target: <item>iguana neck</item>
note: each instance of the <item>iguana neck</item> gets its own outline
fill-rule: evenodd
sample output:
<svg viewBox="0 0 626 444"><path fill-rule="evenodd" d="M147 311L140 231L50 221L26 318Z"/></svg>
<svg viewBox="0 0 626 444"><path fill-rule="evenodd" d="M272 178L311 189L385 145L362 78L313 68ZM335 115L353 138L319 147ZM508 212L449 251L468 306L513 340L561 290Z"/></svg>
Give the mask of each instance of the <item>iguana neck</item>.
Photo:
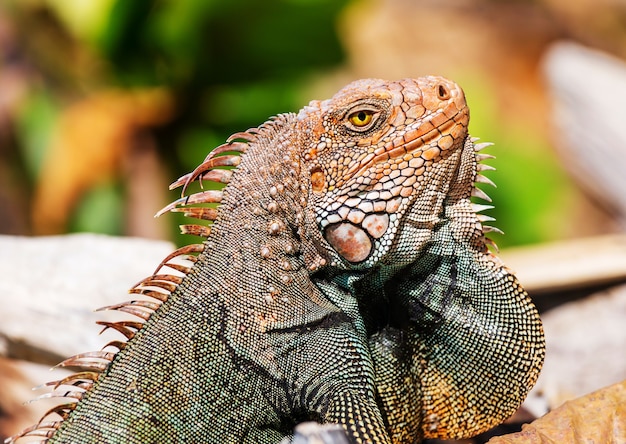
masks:
<svg viewBox="0 0 626 444"><path fill-rule="evenodd" d="M284 114L259 128L228 185L224 190L218 218L213 225L203 253L187 278L205 287L210 281L214 290L231 300L233 291L237 291L255 320L251 324L246 320L236 320L251 331L286 328L312 321L310 311L318 306L328 306L328 301L318 298L319 291L313 291L308 269L303 258L307 253L315 258L315 249L304 233L305 210L310 183L307 177L308 171L301 170L300 154L293 142L294 114ZM260 328L255 328L253 324L261 324ZM317 256L314 260L323 260Z"/></svg>

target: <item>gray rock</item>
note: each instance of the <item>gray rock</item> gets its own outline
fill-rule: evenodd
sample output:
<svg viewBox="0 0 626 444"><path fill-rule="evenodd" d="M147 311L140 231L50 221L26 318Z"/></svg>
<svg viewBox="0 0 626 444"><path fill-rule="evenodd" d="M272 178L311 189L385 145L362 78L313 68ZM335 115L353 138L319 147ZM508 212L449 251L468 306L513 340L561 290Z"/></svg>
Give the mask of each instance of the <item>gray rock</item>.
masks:
<svg viewBox="0 0 626 444"><path fill-rule="evenodd" d="M339 424L320 424L313 422L306 422L297 425L295 429L293 438L291 440L288 438L283 439L280 444L349 444L349 442L345 430Z"/></svg>
<svg viewBox="0 0 626 444"><path fill-rule="evenodd" d="M110 339L121 339L119 333L107 332L104 337L98 336L100 328L93 323L97 320L109 320L120 319L120 313L102 312L94 313L97 308L131 299L127 292L135 283L151 274L163 258L173 250L174 246L168 242L131 238L118 238L109 236L89 234L76 234L64 236L35 237L0 236L0 335L0 354L8 357L49 364L54 364L71 355L82 352L100 349Z"/></svg>
<svg viewBox="0 0 626 444"><path fill-rule="evenodd" d="M546 340L546 357L543 369L536 386L531 392L525 404L526 408L537 416L545 413L546 409L554 409L564 402L626 379L626 294L626 285L620 285L578 301L567 303L542 315Z"/></svg>
<svg viewBox="0 0 626 444"><path fill-rule="evenodd" d="M572 42L560 42L551 46L543 61L543 71L553 103L554 141L564 166L568 169L578 184L593 196L594 201L608 209L620 222L622 229L626 231L626 177L624 173L626 166L626 126L624 122L624 104L626 100L626 61L602 52L585 47Z"/></svg>

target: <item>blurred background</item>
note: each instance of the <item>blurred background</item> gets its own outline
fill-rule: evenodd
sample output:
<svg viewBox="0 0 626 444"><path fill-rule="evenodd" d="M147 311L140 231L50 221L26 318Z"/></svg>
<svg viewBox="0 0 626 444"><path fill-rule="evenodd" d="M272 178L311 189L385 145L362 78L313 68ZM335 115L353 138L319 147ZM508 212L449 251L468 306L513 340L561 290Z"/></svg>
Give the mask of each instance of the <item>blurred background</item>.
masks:
<svg viewBox="0 0 626 444"><path fill-rule="evenodd" d="M548 347L543 374L525 406L530 413L515 421L528 421L567 400L626 379L626 285L626 63L626 0L0 0L0 233L27 237L0 236L0 439L33 423L46 408L21 403L33 396L29 388L51 378L47 368L72 354L102 347L92 323L103 315L91 313L94 306L118 303L132 281L151 272L157 259L171 251L170 243L146 241L138 238L169 240L181 245L198 241L177 235L181 214L170 214L155 220L152 215L179 195L167 185L192 169L231 134L260 124L273 114L296 111L313 99L326 99L351 80L368 77L392 79L437 74L456 80L465 90L471 111L470 133L496 145L486 150L497 157L488 162L498 170L486 173L498 186L487 190L496 208L487 212L507 235L492 234L542 313ZM612 420L616 405L626 405L622 398L582 426L606 419L606 431L625 420ZM76 232L104 233L135 238L65 236L59 239L38 236ZM529 249L508 247L540 244Z"/></svg>
<svg viewBox="0 0 626 444"><path fill-rule="evenodd" d="M452 78L464 87L472 113L471 134L496 144L491 150L497 170L489 175L499 187L488 191L497 205L491 213L507 236L493 235L500 247L605 233L618 229L610 214L568 175L552 146L559 137L552 128L549 96L540 63L551 42L567 38L621 56L626 55L626 2L613 0L465 0L461 1L409 0L230 0L2 0L0 7L0 234L44 235L83 231L174 240L181 245L189 241L174 235L181 220L172 214L154 221L153 214L178 194L167 190L168 183L198 165L208 152L232 133L260 124L273 114L297 110L313 99L325 99L351 80L365 77L398 78L437 74Z"/></svg>

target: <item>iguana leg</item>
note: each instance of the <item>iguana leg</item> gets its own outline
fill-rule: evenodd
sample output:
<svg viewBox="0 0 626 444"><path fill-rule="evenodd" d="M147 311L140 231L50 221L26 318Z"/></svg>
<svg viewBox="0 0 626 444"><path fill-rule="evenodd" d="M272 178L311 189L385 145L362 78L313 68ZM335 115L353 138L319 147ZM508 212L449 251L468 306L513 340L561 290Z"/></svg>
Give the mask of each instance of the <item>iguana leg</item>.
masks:
<svg viewBox="0 0 626 444"><path fill-rule="evenodd" d="M287 376L290 396L294 404L294 411L307 411L310 418L326 423L338 423L347 430L351 443L374 443L391 444L377 403L373 367L365 336L359 333L354 320L342 313L331 314L320 322L303 326L296 331L282 332L275 336L276 352L281 355L276 361L289 363L284 371Z"/></svg>
<svg viewBox="0 0 626 444"><path fill-rule="evenodd" d="M379 443L384 444L391 443L385 429L384 423L378 407L373 396L368 396L358 392L350 390L346 390L336 394L330 401L329 408L324 418L327 423L338 423L344 426L348 433L350 441L354 443Z"/></svg>

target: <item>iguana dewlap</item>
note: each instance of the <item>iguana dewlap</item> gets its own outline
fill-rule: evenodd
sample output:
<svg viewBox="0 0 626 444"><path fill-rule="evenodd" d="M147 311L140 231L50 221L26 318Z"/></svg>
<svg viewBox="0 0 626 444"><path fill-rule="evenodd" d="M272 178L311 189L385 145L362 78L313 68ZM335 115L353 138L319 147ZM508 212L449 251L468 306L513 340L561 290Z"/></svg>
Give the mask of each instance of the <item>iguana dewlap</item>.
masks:
<svg viewBox="0 0 626 444"><path fill-rule="evenodd" d="M487 198L474 184L488 180L479 175L485 157L468 133L469 111L461 88L440 76L390 82L372 79L351 83L329 100L312 102L297 114L282 114L254 129L232 135L227 143L213 150L197 169L172 184L183 187L183 197L161 211L179 211L210 224L183 226L183 231L205 237L203 244L187 246L167 256L153 275L130 289L137 299L110 308L133 314L137 320L102 324L119 331L127 339L109 344L104 351L81 354L63 362L81 371L57 383L56 390L69 399L21 437L39 436L49 443L151 443L155 442L276 443L291 433L296 423L309 420L343 424L352 442L413 443L425 438L457 438L471 436L498 424L515 411L537 379L544 357L543 329L536 310L513 274L487 250L481 206L469 202L472 196ZM224 190L200 190L195 181L226 183ZM187 187L194 185L195 193L186 194Z"/></svg>

